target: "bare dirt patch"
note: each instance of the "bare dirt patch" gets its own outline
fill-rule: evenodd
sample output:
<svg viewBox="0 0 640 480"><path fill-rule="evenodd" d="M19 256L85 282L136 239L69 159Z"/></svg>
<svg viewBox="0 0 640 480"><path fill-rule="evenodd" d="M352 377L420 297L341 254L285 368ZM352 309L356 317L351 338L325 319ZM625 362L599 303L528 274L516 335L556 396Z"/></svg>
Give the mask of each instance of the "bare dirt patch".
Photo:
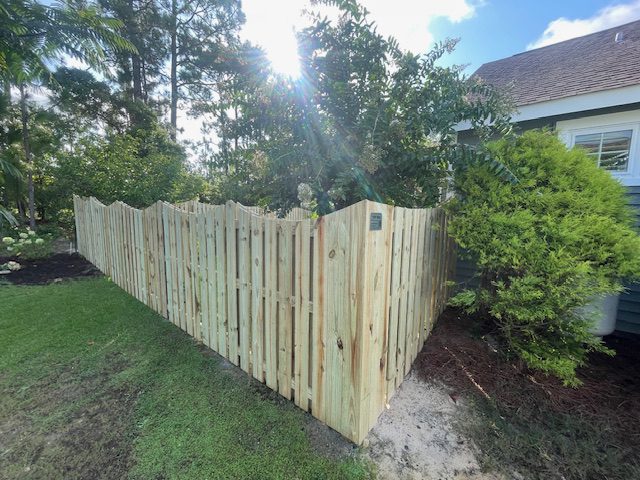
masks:
<svg viewBox="0 0 640 480"><path fill-rule="evenodd" d="M456 430L454 426L467 412L466 406L453 401L443 386L422 381L412 372L404 381L390 402L390 408L383 413L367 438L369 446L365 451L366 456L377 466L379 479L428 480L490 480L502 478L492 474L483 473L476 458L476 449L470 440Z"/></svg>
<svg viewBox="0 0 640 480"><path fill-rule="evenodd" d="M111 381L114 374L127 366L115 359L108 368L89 378L82 376L73 366L69 366L29 387L28 400L21 399L24 386L14 385L1 388L0 393L20 403L20 410L16 412L8 408L0 408L0 479L117 479L126 477L133 462L131 457L133 410L138 395L137 391L125 385L114 386Z"/></svg>
<svg viewBox="0 0 640 480"><path fill-rule="evenodd" d="M0 281L4 281L18 285L35 285L61 281L65 279L80 278L101 275L101 272L93 265L78 254L70 254L61 253L40 259L23 259L16 257L4 258L0 259L0 264L11 260L19 262L21 266L20 270L6 274L0 276Z"/></svg>
<svg viewBox="0 0 640 480"><path fill-rule="evenodd" d="M498 355L492 347L490 337L471 336L469 332L475 328L471 320L450 309L443 315L438 326L431 335L416 362L416 369L421 379L441 381L451 387L451 394L455 396L466 393L494 398L504 406L516 409L525 403L536 403L555 412L577 414L594 418L605 419L627 442L631 441L640 449L640 345L640 336L610 336L605 338L606 344L618 353L613 357L598 353L592 354L587 365L579 369L577 373L583 384L580 388L565 388L558 379L528 370L522 365L507 361Z"/></svg>

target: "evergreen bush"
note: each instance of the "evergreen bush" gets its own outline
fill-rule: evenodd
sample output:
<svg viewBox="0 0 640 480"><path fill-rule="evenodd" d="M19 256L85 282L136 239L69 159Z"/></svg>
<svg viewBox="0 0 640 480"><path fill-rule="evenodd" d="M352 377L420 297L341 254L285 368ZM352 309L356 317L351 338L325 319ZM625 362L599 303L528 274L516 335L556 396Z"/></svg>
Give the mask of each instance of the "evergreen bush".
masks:
<svg viewBox="0 0 640 480"><path fill-rule="evenodd" d="M478 288L461 290L450 303L481 315L495 324L508 354L516 354L530 367L557 376L568 385L579 385L575 370L585 362L589 351L608 351L600 339L588 332L595 318L580 308L599 296L621 292L623 281L640 277L640 239L633 226L633 213L623 186L607 172L598 168L592 159L581 149L568 150L551 132L531 131L515 139L497 141L487 145L488 151L514 174L517 181L507 182L497 177L487 164L474 164L456 174L454 182L458 195L448 206L451 216L449 231L460 247L476 261L480 279Z"/></svg>

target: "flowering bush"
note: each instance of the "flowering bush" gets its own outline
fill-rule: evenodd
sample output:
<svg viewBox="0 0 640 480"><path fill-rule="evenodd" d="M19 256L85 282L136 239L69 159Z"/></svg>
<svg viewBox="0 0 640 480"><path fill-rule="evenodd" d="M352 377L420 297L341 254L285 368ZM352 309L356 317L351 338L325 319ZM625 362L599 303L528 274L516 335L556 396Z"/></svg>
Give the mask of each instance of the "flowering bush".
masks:
<svg viewBox="0 0 640 480"><path fill-rule="evenodd" d="M18 262L13 261L9 261L9 262L2 264L0 264L0 274L10 273L11 272L20 270L21 266Z"/></svg>
<svg viewBox="0 0 640 480"><path fill-rule="evenodd" d="M51 235L38 236L36 232L28 228L22 231L18 228L12 230L12 235L3 237L0 247L0 257L7 256L19 256L25 258L38 258L46 256L50 253Z"/></svg>

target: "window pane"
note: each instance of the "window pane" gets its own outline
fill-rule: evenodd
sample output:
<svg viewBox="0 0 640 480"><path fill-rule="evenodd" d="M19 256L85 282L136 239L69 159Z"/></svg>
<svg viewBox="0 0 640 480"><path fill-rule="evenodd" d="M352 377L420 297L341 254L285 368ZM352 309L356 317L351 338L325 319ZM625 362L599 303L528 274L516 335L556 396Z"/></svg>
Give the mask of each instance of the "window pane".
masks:
<svg viewBox="0 0 640 480"><path fill-rule="evenodd" d="M591 153L596 153L599 151L602 134L591 134L587 135L577 135L575 138L575 145L581 147L585 149Z"/></svg>
<svg viewBox="0 0 640 480"><path fill-rule="evenodd" d="M632 130L625 130L627 131L613 132L605 133L603 137L602 152L624 151L628 152L630 147Z"/></svg>
<svg viewBox="0 0 640 480"><path fill-rule="evenodd" d="M585 149L589 155L595 157L600 167L606 170L627 172L632 135L632 130L622 130L620 131L580 135L575 136L575 145Z"/></svg>
<svg viewBox="0 0 640 480"><path fill-rule="evenodd" d="M629 155L627 150L623 152L603 152L600 157L599 166L605 170L622 171L626 171L627 169Z"/></svg>

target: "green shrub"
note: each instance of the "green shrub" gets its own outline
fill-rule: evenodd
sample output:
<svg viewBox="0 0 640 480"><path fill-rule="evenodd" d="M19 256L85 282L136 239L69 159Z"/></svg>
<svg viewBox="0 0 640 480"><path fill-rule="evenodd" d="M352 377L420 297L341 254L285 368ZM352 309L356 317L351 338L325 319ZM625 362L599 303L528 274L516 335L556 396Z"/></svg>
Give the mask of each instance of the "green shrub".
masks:
<svg viewBox="0 0 640 480"><path fill-rule="evenodd" d="M28 259L43 258L51 254L52 234L39 234L29 228L14 228L10 230L9 235L3 236L0 246L0 257L16 257Z"/></svg>
<svg viewBox="0 0 640 480"><path fill-rule="evenodd" d="M575 375L576 366L584 364L587 352L594 350L607 351L600 339L588 333L594 318L584 318L587 313L579 308L598 296L622 291L622 279L634 279L640 277L640 237L633 231L633 212L628 205L624 187L607 172L599 169L586 153L578 149L569 150L550 132L528 132L515 140L495 142L487 146L488 150L514 173L519 181L512 183L499 180L485 165L472 165L456 175L455 184L458 196L449 206L451 217L449 231L461 248L467 251L477 263L480 280L478 289L462 291L452 299L452 304L480 314L494 322L508 352L519 356L528 366L557 376L570 385L580 384Z"/></svg>

